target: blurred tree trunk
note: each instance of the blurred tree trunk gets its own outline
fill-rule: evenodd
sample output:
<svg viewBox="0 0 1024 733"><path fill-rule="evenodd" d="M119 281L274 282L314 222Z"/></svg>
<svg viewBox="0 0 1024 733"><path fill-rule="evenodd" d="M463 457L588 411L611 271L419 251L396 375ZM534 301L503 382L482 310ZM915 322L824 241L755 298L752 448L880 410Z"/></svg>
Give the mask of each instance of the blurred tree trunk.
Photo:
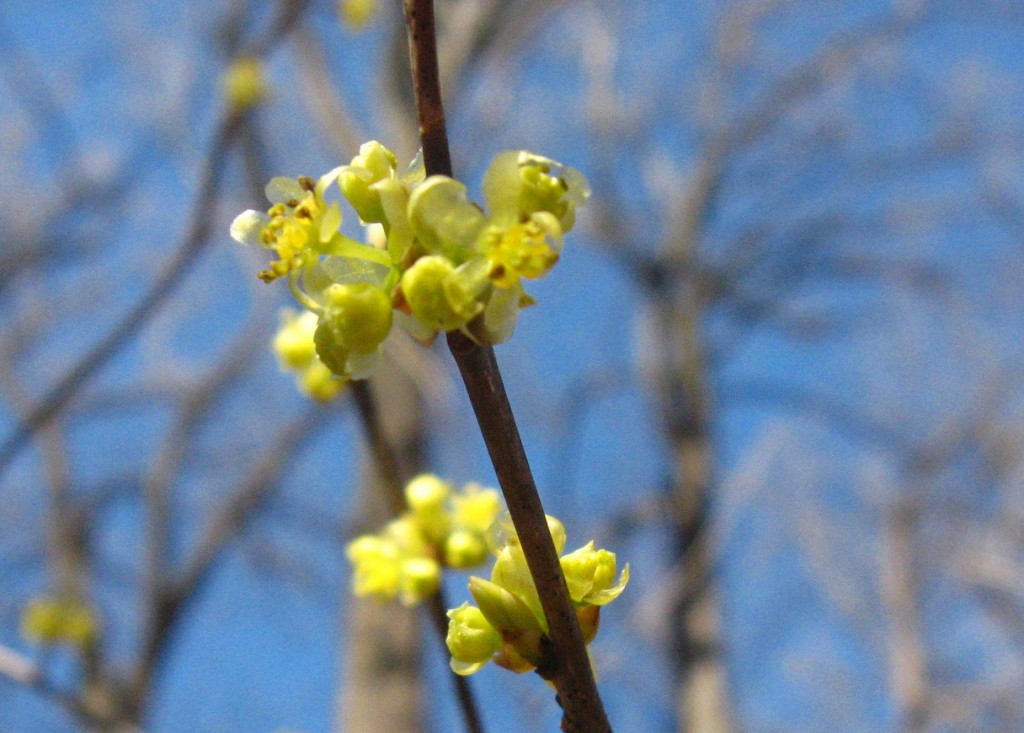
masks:
<svg viewBox="0 0 1024 733"><path fill-rule="evenodd" d="M349 601L348 638L344 646L343 668L345 672L337 728L338 733L410 733L423 731L421 668L421 614L396 602L380 603L375 600L351 597ZM378 372L371 382L383 430L400 463L401 475L410 476L422 470L425 446L425 408L417 387L407 375L392 365ZM368 452L364 450L364 464L361 483L361 528L375 532L393 517L387 495L388 489Z"/></svg>
<svg viewBox="0 0 1024 733"><path fill-rule="evenodd" d="M672 452L673 478L671 501L676 527L677 564L680 580L672 630L677 666L676 712L680 730L702 733L724 733L730 729L726 700L725 673L720 653L718 606L715 590L712 554L707 533L712 471L711 441L708 431L708 403L705 368L699 336L700 302L694 293L664 297L658 305L659 329L663 351L660 372L661 410Z"/></svg>

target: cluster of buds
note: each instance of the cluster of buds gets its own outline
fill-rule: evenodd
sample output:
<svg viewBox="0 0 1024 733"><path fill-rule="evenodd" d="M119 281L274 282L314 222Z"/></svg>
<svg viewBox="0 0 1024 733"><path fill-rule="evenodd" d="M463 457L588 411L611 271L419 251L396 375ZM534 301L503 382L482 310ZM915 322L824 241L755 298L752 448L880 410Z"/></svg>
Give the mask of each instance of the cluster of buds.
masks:
<svg viewBox="0 0 1024 733"><path fill-rule="evenodd" d="M45 596L32 599L23 610L21 618L21 630L24 637L43 645L65 644L81 648L89 645L95 640L97 631L97 621L91 608L77 597L63 595L61 596Z"/></svg>
<svg viewBox="0 0 1024 733"><path fill-rule="evenodd" d="M469 579L469 590L478 606L466 604L447 612L450 620L446 642L452 657L451 668L460 675L473 674L490 661L518 673L550 667L551 646L547 637L548 625L520 543L508 516L493 524L488 533L488 543L496 558L490 581L476 576ZM599 627L600 607L612 601L622 593L629 579L629 567L627 563L616 582L617 562L615 554L604 549L595 549L593 541L561 557L560 563L585 643L589 644L595 637ZM561 554L566 542L565 528L559 520L548 515L548 526L557 552Z"/></svg>
<svg viewBox="0 0 1024 733"><path fill-rule="evenodd" d="M356 595L392 599L397 597L404 605L413 606L436 592L440 585L442 567L468 569L482 564L488 557L487 531L501 510L498 492L473 483L466 484L460 492L435 475L423 474L412 479L405 488L407 511L391 522L378 534L360 536L347 546L346 554L353 565L353 591Z"/></svg>
<svg viewBox="0 0 1024 733"><path fill-rule="evenodd" d="M314 332L315 351L322 364L342 380L366 377L376 364L381 345L396 322L421 342L429 343L440 331L461 331L478 343L495 344L510 338L521 309L535 302L524 290L522 280L544 277L558 260L564 236L574 225L577 210L590 194L582 173L551 160L520 150L497 154L484 175L483 188L487 212L468 200L465 185L443 175L425 178L422 164L415 161L404 175L399 175L395 155L375 141L364 144L350 165L338 167L315 181L308 177L272 179L265 190L272 206L266 213L249 210L236 217L230 231L235 240L271 249L278 257L259 276L267 282L286 277L297 300L318 319ZM338 189L370 231L378 232L375 242L363 243L341 234L342 213L339 204L328 200L328 192Z"/></svg>

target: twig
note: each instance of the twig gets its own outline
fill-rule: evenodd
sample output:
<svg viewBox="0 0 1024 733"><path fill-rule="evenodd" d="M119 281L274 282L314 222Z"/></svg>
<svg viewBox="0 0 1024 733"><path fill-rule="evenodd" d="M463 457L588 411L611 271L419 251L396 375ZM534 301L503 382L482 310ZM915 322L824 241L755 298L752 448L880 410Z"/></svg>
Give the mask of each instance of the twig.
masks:
<svg viewBox="0 0 1024 733"><path fill-rule="evenodd" d="M556 699L563 708L562 730L586 733L610 733L611 728L598 693L586 649L546 520L544 511L505 390L492 348L480 346L458 332L448 333L449 348L459 368L521 544L548 623L554 658L550 667L539 671L557 690ZM452 175L452 169L439 81L436 47L436 34L432 0L404 0L414 89L426 175Z"/></svg>

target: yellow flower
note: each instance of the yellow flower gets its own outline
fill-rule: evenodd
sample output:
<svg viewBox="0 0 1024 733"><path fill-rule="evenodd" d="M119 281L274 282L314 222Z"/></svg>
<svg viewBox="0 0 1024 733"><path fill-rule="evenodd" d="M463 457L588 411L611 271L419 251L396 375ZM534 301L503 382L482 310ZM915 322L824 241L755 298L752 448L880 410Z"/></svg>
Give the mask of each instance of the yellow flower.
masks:
<svg viewBox="0 0 1024 733"><path fill-rule="evenodd" d="M346 384L344 380L336 377L320 360L316 353L314 339L317 326L317 315L308 311L298 314L288 308L281 312L281 325L272 342L272 349L276 354L282 369L294 373L299 390L308 397L323 402L331 400L343 390Z"/></svg>
<svg viewBox="0 0 1024 733"><path fill-rule="evenodd" d="M376 7L376 0L339 0L339 13L343 22L353 30L360 30L367 24L374 14Z"/></svg>
<svg viewBox="0 0 1024 733"><path fill-rule="evenodd" d="M229 104L237 110L250 108L261 102L266 97L267 89L263 74L263 65L259 59L251 56L242 56L235 60L225 72L222 79L222 88L224 96Z"/></svg>
<svg viewBox="0 0 1024 733"><path fill-rule="evenodd" d="M470 577L469 589L479 608L465 605L449 613L450 622L448 643L452 656L452 669L461 674L472 674L490 660L514 672L530 671L546 662L544 637L548 632L547 621L514 526L507 515L495 522L488 531L488 540L496 558L490 581L477 577ZM616 558L614 553L594 547L594 542L590 542L581 548L562 557L561 564L585 643L589 644L597 634L600 618L600 607L617 598L629 581L628 563L616 584ZM482 628L483 621L500 636L500 648L483 657L482 652L470 653L462 646L471 635L465 627ZM564 526L555 517L547 516L548 526L556 552L561 553L567 540Z"/></svg>
<svg viewBox="0 0 1024 733"><path fill-rule="evenodd" d="M25 637L44 645L65 644L82 647L92 643L95 639L98 625L93 611L82 600L69 596L47 597L34 598L23 610L21 621L21 631Z"/></svg>

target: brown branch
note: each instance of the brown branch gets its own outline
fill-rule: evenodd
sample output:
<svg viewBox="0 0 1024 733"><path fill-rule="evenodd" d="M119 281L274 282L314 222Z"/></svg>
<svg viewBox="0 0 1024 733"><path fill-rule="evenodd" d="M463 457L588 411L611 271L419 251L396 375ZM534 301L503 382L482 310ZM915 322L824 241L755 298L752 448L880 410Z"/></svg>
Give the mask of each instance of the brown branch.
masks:
<svg viewBox="0 0 1024 733"><path fill-rule="evenodd" d="M540 598L556 658L553 668L544 672L545 677L554 684L564 711L563 729L567 731L611 731L593 676L586 650L548 527L541 502L492 349L477 345L456 331L448 336L449 347L459 368Z"/></svg>
<svg viewBox="0 0 1024 733"><path fill-rule="evenodd" d="M35 663L7 646L0 645L0 680L5 679L17 685L22 686L59 705L86 725L98 727L105 725L105 721L94 716L80 699L61 690L51 681Z"/></svg>
<svg viewBox="0 0 1024 733"><path fill-rule="evenodd" d="M158 601L158 607L154 622L147 630L138 662L132 676L130 701L137 707L132 712L136 720L143 710L153 677L174 628L179 622L185 608L205 582L224 551L267 500L275 488L286 465L300 447L306 445L316 429L323 426L329 413L317 405L298 417L279 434L275 443L263 450L263 457L231 493L230 498L216 511L199 540L186 567L173 582L166 586Z"/></svg>
<svg viewBox="0 0 1024 733"><path fill-rule="evenodd" d="M546 520L545 515L492 349L476 344L459 332L448 334L448 345L461 373L514 525L516 529L548 623L554 658L551 668L541 672L557 689L557 699L563 709L562 730L595 733L611 731L595 682L586 649ZM414 88L426 174L452 175L452 170L438 73L435 24L432 0L406 0L405 7Z"/></svg>

